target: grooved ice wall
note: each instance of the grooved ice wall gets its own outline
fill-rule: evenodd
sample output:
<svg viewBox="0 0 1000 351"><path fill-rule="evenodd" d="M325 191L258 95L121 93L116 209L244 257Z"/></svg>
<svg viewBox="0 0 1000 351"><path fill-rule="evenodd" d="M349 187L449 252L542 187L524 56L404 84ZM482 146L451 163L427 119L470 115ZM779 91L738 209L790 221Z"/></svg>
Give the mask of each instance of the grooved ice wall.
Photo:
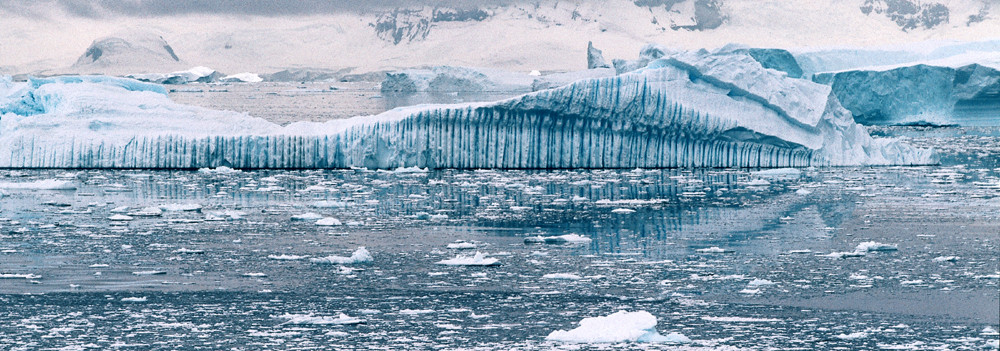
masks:
<svg viewBox="0 0 1000 351"><path fill-rule="evenodd" d="M810 82L790 79L763 68L743 55L720 57L691 55L653 64L645 70L611 78L592 79L499 102L456 105L423 105L397 109L378 115L319 123L301 122L282 127L250 116L174 104L158 86L109 77L67 77L22 83L0 82L0 167L31 168L197 168L227 166L237 168L389 168L406 167L455 168L522 168L791 167L851 164L921 164L933 162L933 153L893 141L871 139L835 101L829 101L829 88ZM743 73L713 75L721 67ZM750 76L753 82L739 81Z"/></svg>

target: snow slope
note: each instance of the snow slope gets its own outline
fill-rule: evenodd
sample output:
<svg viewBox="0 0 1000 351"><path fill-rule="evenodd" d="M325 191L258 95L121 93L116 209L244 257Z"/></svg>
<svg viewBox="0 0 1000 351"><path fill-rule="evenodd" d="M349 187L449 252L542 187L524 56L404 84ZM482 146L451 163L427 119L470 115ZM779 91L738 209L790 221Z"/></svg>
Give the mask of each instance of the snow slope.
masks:
<svg viewBox="0 0 1000 351"><path fill-rule="evenodd" d="M932 40L974 40L997 39L1000 28L995 0L909 0L875 1L894 4L917 2L919 6L941 4L948 9L947 22L940 17L927 21L917 16L911 27L911 18L898 19L900 6L875 4L870 0L829 0L807 1L769 0L642 0L572 1L543 0L532 2L493 2L460 11L443 7L419 6L381 10L372 6L364 11L269 16L198 13L137 17L112 12L100 17L82 17L45 2L32 2L0 8L0 53L0 73L50 73L73 64L96 38L153 27L189 66L164 69L151 69L147 72L168 72L197 65L212 67L223 72L274 72L289 68L352 69L358 72L441 65L496 68L514 71L569 71L587 68L586 56L578 54L591 42L603 51L604 58L631 57L637 48L650 41L684 49L717 48L731 42L784 49L851 46L868 47Z"/></svg>
<svg viewBox="0 0 1000 351"><path fill-rule="evenodd" d="M543 168L728 167L782 167L873 164L924 164L936 162L933 152L886 139L872 139L831 96L829 87L767 69L747 54L713 54L689 51L655 60L645 69L614 77L591 79L498 102L451 105L420 105L395 109L379 115L323 122L299 122L283 127L246 115L179 105L168 100L162 86L106 77L67 77L18 83L0 79L0 167L136 168L336 168L359 167L393 169L402 167L455 168Z"/></svg>

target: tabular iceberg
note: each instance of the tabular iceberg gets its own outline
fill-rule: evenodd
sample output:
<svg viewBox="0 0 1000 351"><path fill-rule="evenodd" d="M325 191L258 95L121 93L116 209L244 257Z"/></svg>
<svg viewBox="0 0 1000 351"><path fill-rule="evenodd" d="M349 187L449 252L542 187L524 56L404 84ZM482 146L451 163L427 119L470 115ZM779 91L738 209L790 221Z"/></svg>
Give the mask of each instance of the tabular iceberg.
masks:
<svg viewBox="0 0 1000 351"><path fill-rule="evenodd" d="M614 77L582 80L559 88L536 92L497 102L450 105L422 105L400 108L379 115L324 122L297 122L284 127L248 115L181 105L171 102L160 85L107 77L66 77L17 83L0 78L0 167L69 168L336 168L359 167L393 169L402 167L459 168L524 168L747 167L791 167L816 165L925 164L936 162L934 152L887 139L873 139L831 95L829 87L765 69L746 54L710 54L702 52L676 54L652 61L645 69Z"/></svg>
<svg viewBox="0 0 1000 351"><path fill-rule="evenodd" d="M920 124L948 125L953 124L970 126L989 125L1000 125L1000 71L993 67L976 64L952 67L946 65L917 64L908 66L863 68L855 70L815 74L814 81L830 85L843 106L852 112L857 122L868 125L887 125ZM994 54L992 58L1000 58Z"/></svg>

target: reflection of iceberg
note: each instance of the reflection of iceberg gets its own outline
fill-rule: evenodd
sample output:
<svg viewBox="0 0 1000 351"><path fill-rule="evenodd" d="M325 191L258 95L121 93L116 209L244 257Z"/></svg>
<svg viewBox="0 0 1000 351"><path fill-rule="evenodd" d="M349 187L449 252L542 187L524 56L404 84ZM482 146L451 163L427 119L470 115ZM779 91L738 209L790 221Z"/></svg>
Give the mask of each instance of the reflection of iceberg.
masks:
<svg viewBox="0 0 1000 351"><path fill-rule="evenodd" d="M299 122L285 127L240 114L173 104L159 86L105 77L67 77L18 83L0 79L0 167L118 168L195 168L227 166L237 168L394 168L418 166L436 168L624 168L647 167L779 167L816 165L921 164L934 162L932 152L889 140L871 138L830 95L831 88L764 69L746 54L714 55L689 53L653 61L646 69L615 77L591 79L498 102L455 105L423 105L396 109L382 114L321 123Z"/></svg>

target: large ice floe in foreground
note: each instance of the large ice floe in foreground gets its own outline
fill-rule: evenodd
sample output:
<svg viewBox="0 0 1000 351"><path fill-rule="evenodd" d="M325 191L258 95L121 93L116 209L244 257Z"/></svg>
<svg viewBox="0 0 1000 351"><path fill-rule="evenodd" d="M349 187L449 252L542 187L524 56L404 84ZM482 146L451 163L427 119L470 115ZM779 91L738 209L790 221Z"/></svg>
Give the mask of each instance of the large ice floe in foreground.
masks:
<svg viewBox="0 0 1000 351"><path fill-rule="evenodd" d="M657 321L656 317L645 311L630 312L620 311L610 315L586 318L580 321L577 328L570 330L555 330L547 336L545 340L569 343L609 343L632 342L667 343L675 344L690 343L690 339L682 334L674 332L664 336L656 330Z"/></svg>
<svg viewBox="0 0 1000 351"><path fill-rule="evenodd" d="M690 52L668 55L652 61L643 69L613 77L581 80L562 87L531 93L503 101L452 105L420 105L395 109L378 115L323 122L297 122L284 127L246 115L182 105L171 102L162 86L124 79L95 76L60 77L17 83L0 77L0 167L85 168L345 168L349 167L494 168L548 169L561 168L714 167L785 167L839 165L906 165L935 163L935 153L893 140L872 138L831 95L830 87L805 80L788 78L784 73L764 68L748 54Z"/></svg>

